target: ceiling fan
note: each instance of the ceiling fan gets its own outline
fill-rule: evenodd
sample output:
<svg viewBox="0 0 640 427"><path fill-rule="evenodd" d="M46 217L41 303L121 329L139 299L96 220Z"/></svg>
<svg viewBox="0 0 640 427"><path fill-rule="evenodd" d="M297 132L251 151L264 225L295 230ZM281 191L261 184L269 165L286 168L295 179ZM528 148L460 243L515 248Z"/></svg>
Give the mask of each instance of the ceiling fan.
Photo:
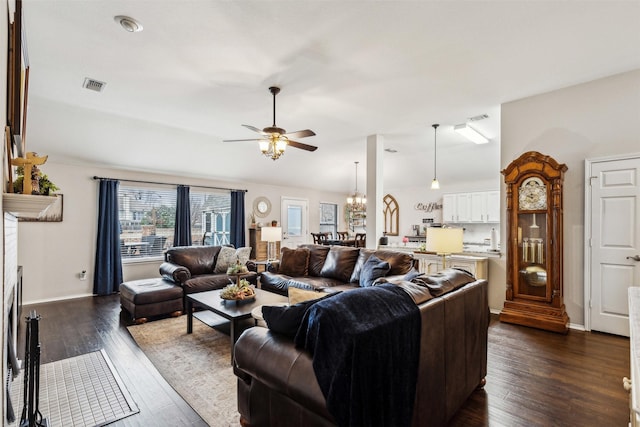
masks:
<svg viewBox="0 0 640 427"><path fill-rule="evenodd" d="M273 96L273 125L262 130L253 126L243 124L243 126L262 135L260 138L229 140L222 140L226 142L259 141L261 152L266 156L276 160L284 154L287 146L302 149L308 151L315 151L317 147L292 140L291 138L300 138L314 136L316 133L308 129L288 133L282 128L276 126L276 96L280 91L280 87L269 87L269 90Z"/></svg>

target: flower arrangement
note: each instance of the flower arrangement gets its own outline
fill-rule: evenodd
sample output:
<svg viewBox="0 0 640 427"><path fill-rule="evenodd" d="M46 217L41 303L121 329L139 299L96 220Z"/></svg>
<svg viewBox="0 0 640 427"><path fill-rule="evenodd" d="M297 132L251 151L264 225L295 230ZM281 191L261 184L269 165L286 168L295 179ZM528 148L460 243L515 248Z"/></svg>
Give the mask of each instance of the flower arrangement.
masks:
<svg viewBox="0 0 640 427"><path fill-rule="evenodd" d="M249 299L255 297L255 290L246 279L242 279L236 284L231 284L227 286L221 291L220 296L222 299L231 300L242 300Z"/></svg>

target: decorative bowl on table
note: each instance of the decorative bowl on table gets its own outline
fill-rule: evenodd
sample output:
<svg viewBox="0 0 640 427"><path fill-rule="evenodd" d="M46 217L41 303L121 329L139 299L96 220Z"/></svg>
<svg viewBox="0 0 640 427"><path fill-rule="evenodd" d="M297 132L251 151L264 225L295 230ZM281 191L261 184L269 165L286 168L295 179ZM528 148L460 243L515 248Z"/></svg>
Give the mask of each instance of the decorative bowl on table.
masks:
<svg viewBox="0 0 640 427"><path fill-rule="evenodd" d="M245 279L241 279L238 284L231 284L222 289L220 293L220 298L225 300L240 301L246 301L255 299L256 294L253 286Z"/></svg>

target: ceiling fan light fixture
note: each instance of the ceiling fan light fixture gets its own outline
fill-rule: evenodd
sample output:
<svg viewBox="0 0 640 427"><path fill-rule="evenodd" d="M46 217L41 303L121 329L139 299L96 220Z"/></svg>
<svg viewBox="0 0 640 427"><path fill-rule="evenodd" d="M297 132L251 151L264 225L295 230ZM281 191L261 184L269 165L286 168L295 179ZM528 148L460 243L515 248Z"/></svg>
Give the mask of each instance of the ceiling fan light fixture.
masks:
<svg viewBox="0 0 640 427"><path fill-rule="evenodd" d="M265 139L266 140L259 140L259 147L262 153L265 154L267 153L269 149L270 141Z"/></svg>
<svg viewBox="0 0 640 427"><path fill-rule="evenodd" d="M454 131L465 137L476 144L484 144L489 142L489 139L472 127L465 123L464 124L456 125L454 127Z"/></svg>

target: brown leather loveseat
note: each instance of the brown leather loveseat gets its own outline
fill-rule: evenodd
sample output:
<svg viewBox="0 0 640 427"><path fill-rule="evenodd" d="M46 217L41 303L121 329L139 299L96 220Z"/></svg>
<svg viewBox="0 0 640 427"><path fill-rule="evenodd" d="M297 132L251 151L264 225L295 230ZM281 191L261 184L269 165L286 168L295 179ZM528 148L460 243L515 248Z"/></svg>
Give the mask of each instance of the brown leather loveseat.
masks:
<svg viewBox="0 0 640 427"><path fill-rule="evenodd" d="M418 307L421 325L416 388L411 426L445 426L473 392L484 385L487 368L487 342L489 317L487 280L477 280L465 272L448 269L434 275L424 275L408 280L392 280L393 284L404 288ZM234 371L238 378L238 408L243 426L272 426L277 425L306 426L335 426L336 421L330 412L316 377L313 358L308 352L295 346L291 338L263 327L254 327L245 331L236 342L234 353Z"/></svg>
<svg viewBox="0 0 640 427"><path fill-rule="evenodd" d="M302 245L296 249L282 248L281 261L276 267L267 272L261 273L260 279L261 289L287 296L289 286L303 289L324 292L332 292L364 286L361 279L363 269L372 256L381 261L388 263L388 270L380 277L395 278L402 278L413 269L417 267L417 261L412 254L396 251L337 246L332 246L308 244Z"/></svg>
<svg viewBox="0 0 640 427"><path fill-rule="evenodd" d="M237 250L229 247L217 246L187 246L183 247L173 247L168 249L165 254L165 260L161 265L159 270L164 279L179 285L183 290L183 299L188 294L223 288L231 283L231 278L226 274L227 268L231 263L237 262L239 258L246 258L245 264L249 271L243 278L255 285L257 284L257 269L255 264L248 260L250 248L241 248ZM225 261L221 259L224 253ZM183 300L183 312L185 307ZM246 254L240 256L241 252Z"/></svg>

